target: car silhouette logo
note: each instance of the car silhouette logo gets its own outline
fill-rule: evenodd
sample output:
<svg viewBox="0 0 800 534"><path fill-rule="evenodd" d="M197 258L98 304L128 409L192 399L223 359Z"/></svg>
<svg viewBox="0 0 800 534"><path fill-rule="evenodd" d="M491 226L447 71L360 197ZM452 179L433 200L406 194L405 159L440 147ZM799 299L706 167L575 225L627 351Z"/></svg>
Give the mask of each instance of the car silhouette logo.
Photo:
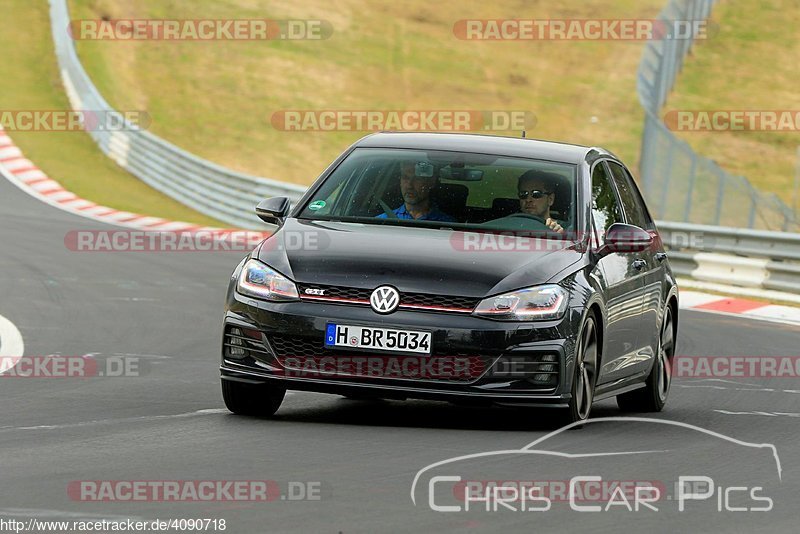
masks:
<svg viewBox="0 0 800 534"><path fill-rule="evenodd" d="M375 289L370 296L370 304L374 311L385 314L393 312L399 304L400 299L399 292L394 288L390 286L382 286Z"/></svg>

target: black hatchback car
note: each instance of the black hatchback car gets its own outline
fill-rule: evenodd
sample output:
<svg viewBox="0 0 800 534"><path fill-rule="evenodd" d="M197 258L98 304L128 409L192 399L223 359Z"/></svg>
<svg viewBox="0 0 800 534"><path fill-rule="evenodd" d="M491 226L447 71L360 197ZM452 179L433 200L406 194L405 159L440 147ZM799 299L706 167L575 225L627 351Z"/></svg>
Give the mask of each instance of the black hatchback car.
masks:
<svg viewBox="0 0 800 534"><path fill-rule="evenodd" d="M233 413L270 416L277 411L287 390L308 390L360 398L433 399L455 402L559 408L568 422L588 418L593 401L616 396L621 410L661 411L668 397L678 318L678 289L655 226L629 170L614 156L603 149L526 139L460 134L377 133L359 140L330 165L293 208L286 198L268 198L255 209L260 218L279 227L237 266L230 280L224 324L221 371L223 398Z"/></svg>

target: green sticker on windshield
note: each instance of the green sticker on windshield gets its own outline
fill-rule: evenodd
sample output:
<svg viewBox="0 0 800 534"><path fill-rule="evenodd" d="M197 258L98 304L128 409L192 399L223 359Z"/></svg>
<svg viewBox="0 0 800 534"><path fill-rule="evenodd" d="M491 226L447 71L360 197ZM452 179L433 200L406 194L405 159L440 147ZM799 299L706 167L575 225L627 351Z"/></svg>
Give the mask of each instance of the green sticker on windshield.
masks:
<svg viewBox="0 0 800 534"><path fill-rule="evenodd" d="M316 211L325 207L326 203L324 200L318 200L309 204L308 209L314 211Z"/></svg>

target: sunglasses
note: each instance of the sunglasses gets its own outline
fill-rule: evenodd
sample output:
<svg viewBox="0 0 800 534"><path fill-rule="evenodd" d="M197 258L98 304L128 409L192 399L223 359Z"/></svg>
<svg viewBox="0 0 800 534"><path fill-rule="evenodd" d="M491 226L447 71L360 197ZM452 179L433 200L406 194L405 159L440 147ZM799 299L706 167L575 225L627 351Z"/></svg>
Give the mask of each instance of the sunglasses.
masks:
<svg viewBox="0 0 800 534"><path fill-rule="evenodd" d="M537 190L526 191L522 190L518 192L519 199L525 199L529 196L534 199L540 199L553 193L552 192Z"/></svg>

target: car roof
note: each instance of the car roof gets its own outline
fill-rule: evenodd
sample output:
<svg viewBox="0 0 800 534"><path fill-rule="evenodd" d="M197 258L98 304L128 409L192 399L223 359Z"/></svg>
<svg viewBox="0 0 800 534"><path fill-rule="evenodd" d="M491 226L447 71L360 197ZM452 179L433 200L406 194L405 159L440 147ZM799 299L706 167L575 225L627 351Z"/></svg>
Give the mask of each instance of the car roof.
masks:
<svg viewBox="0 0 800 534"><path fill-rule="evenodd" d="M356 143L354 147L383 148L393 148L452 151L488 154L513 157L523 157L575 164L593 159L600 155L614 156L602 148L516 137L508 137L461 133L380 132L364 137Z"/></svg>

